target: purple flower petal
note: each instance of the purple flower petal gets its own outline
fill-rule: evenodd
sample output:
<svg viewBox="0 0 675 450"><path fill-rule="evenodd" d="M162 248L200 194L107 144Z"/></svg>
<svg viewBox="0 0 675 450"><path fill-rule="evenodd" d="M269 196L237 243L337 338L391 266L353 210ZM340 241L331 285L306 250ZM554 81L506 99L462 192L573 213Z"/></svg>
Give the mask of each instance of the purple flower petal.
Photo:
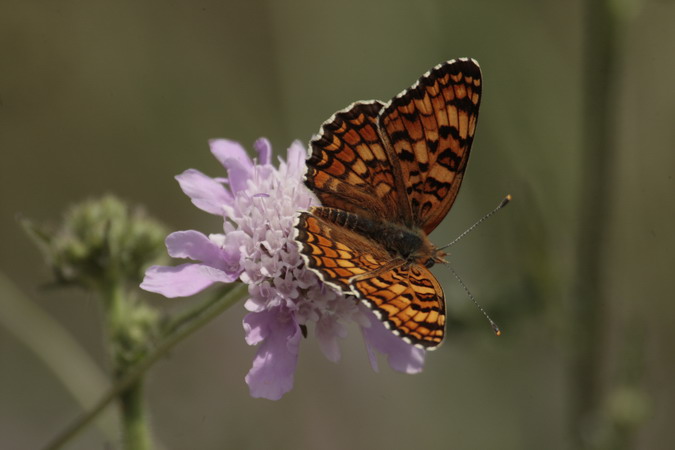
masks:
<svg viewBox="0 0 675 450"><path fill-rule="evenodd" d="M224 139L213 139L209 141L211 152L222 165L230 171L232 162L237 162L239 167L249 173L253 170L254 165L244 148L237 142Z"/></svg>
<svg viewBox="0 0 675 450"><path fill-rule="evenodd" d="M297 323L292 315L280 308L275 308L260 312L249 313L245 318L243 324L246 331L246 340L249 345L261 344L254 359L252 367L245 378L250 390L251 396L255 398L264 398L272 400L278 400L287 392L292 389L297 362L301 332Z"/></svg>
<svg viewBox="0 0 675 450"><path fill-rule="evenodd" d="M227 162L228 166L228 180L231 188L234 193L245 190L248 186L248 181L251 177L251 173L244 164L237 160L232 159Z"/></svg>
<svg viewBox="0 0 675 450"><path fill-rule="evenodd" d="M287 175L290 177L297 176L306 170L306 165L307 151L304 147L301 142L296 140L291 145L288 149L286 162L287 166Z"/></svg>
<svg viewBox="0 0 675 450"><path fill-rule="evenodd" d="M140 286L144 290L157 293L169 298L191 296L203 290L215 282L221 282L228 283L234 281L236 278L220 270L201 264L196 264L189 263L176 266L152 266L146 271L144 279Z"/></svg>
<svg viewBox="0 0 675 450"><path fill-rule="evenodd" d="M258 164L263 165L267 165L271 163L271 156L272 150L270 142L265 138L259 138L253 144L254 148L258 154Z"/></svg>
<svg viewBox="0 0 675 450"><path fill-rule="evenodd" d="M221 248L221 265L217 266L228 273L239 276L242 270L240 262L242 257L240 249L245 238L245 234L240 231L231 231L225 235L225 241Z"/></svg>
<svg viewBox="0 0 675 450"><path fill-rule="evenodd" d="M235 278L240 274L239 264L240 254L238 246L234 239L226 239L226 246L222 248L201 233L193 230L188 230L171 233L166 239L166 244L169 255L175 258L188 258L193 260L200 261L207 265L228 273Z"/></svg>
<svg viewBox="0 0 675 450"><path fill-rule="evenodd" d="M229 191L227 191L223 185L202 173L194 169L190 169L175 177L184 193L191 199L192 203L200 209L211 214L223 215L224 210L223 206L232 204L233 198Z"/></svg>
<svg viewBox="0 0 675 450"><path fill-rule="evenodd" d="M316 323L315 334L321 350L328 360L336 363L340 358L341 354L338 342L338 338L344 338L346 335L346 331L342 325L333 317L328 318L322 318Z"/></svg>
<svg viewBox="0 0 675 450"><path fill-rule="evenodd" d="M377 362L374 349L386 355L389 364L391 368L397 371L410 374L418 373L422 371L424 365L425 351L405 342L399 337L395 335L389 330L370 312L371 322L371 327L361 327L371 363L374 371L378 371Z"/></svg>
<svg viewBox="0 0 675 450"><path fill-rule="evenodd" d="M165 241L169 255L175 258L187 258L200 261L210 265L215 265L212 263L217 263L220 255L220 248L203 234L197 231L191 230L181 231L172 233L167 237Z"/></svg>

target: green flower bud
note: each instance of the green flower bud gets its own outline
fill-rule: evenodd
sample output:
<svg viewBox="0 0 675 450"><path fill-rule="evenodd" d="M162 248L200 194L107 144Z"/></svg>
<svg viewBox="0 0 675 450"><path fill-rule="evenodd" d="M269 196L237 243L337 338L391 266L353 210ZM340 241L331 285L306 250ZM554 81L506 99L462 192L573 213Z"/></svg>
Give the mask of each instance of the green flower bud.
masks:
<svg viewBox="0 0 675 450"><path fill-rule="evenodd" d="M101 288L113 283L123 283L127 285L137 285L142 280L145 267L157 262L164 254L164 241L167 231L163 225L146 215L142 209L130 207L112 195L108 195L99 199L91 200L75 205L68 210L61 225L56 230L23 219L23 226L43 251L55 275L57 283L63 285L76 285L87 288Z"/></svg>

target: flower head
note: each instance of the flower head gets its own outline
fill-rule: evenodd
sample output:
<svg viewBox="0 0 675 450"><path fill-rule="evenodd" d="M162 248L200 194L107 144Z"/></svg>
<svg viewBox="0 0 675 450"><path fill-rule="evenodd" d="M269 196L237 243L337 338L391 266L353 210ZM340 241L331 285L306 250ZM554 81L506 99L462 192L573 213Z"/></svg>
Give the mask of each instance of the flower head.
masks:
<svg viewBox="0 0 675 450"><path fill-rule="evenodd" d="M140 208L134 208L112 195L106 195L99 198L93 198L72 206L66 211L63 221L57 229L25 219L22 220L23 226L43 252L54 274L56 284L99 289L104 288L112 282L119 282L129 285L136 285L143 277L143 268L152 263L165 258L162 254L162 240L166 234L166 227L150 217Z"/></svg>
<svg viewBox="0 0 675 450"><path fill-rule="evenodd" d="M377 371L375 350L386 354L393 369L409 373L419 372L423 367L424 351L405 343L385 328L368 309L351 296L346 297L323 284L315 274L306 268L293 238L293 225L297 212L318 204L317 199L304 184L306 150L297 140L288 148L286 160L280 158L278 168L271 164L271 147L266 139L258 139L253 145L259 157L252 161L239 143L221 139L210 141L211 151L227 171L227 178L211 178L192 168L176 177L182 189L199 209L224 217L223 232L207 236L197 231L174 232L165 239L170 256L191 259L195 262L172 267L154 266L148 269L141 288L170 297L190 296L217 282L229 283L238 280L247 284L249 296L244 305L248 312L243 322L248 345L260 345L252 366L246 377L252 396L277 400L292 388L301 338L304 330L311 327L323 353L331 362L340 359L338 340L346 335L346 324L353 320L361 327L372 366Z"/></svg>

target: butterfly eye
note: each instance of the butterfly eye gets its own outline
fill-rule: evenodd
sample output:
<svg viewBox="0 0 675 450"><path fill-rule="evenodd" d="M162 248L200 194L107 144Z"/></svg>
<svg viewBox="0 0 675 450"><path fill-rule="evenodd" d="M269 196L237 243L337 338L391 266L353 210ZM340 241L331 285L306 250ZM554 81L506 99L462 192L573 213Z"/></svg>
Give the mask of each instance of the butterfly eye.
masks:
<svg viewBox="0 0 675 450"><path fill-rule="evenodd" d="M426 268L430 268L435 265L435 261L436 262L433 258L429 258L425 261L424 265Z"/></svg>

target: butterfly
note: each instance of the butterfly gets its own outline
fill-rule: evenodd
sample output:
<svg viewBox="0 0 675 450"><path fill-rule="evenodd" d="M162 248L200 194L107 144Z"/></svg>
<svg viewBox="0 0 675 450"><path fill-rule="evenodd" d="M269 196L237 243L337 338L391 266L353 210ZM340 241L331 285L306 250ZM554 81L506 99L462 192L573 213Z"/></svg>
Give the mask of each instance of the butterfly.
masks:
<svg viewBox="0 0 675 450"><path fill-rule="evenodd" d="M475 60L463 58L439 64L426 73L414 84L386 103L375 101L357 102L336 113L321 126L320 131L311 141L305 183L317 196L322 205L300 213L295 222L295 238L307 268L316 273L323 282L346 295L352 295L368 306L385 326L408 343L431 351L443 341L445 325L445 302L442 287L429 269L436 263L445 263L445 252L436 248L427 237L444 218L454 202L464 175L476 127L482 87L480 67Z"/></svg>

